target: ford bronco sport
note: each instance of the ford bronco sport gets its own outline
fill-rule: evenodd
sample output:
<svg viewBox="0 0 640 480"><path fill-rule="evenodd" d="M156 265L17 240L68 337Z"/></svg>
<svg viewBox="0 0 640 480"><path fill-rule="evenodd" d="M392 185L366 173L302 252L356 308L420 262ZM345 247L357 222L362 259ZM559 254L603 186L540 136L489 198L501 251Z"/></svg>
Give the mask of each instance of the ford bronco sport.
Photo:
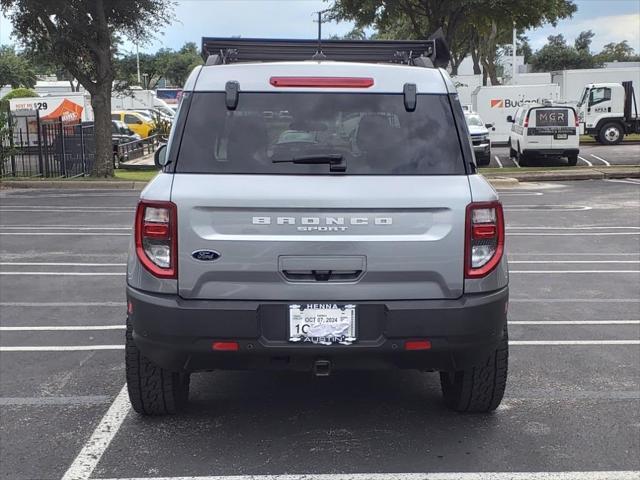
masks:
<svg viewBox="0 0 640 480"><path fill-rule="evenodd" d="M155 158L162 170L140 195L127 272L126 374L130 399L135 411L149 416L176 412L186 404L190 373L215 369L304 369L320 376L344 369L376 369L397 367L439 372L445 404L459 412L489 412L499 405L506 385L508 349L507 332L508 279L503 212L495 190L478 174L464 116L453 84L442 65L438 40L402 42L329 41L316 53L313 42L203 39L203 51L211 53L205 66L195 68L187 82L168 145L159 149Z"/></svg>

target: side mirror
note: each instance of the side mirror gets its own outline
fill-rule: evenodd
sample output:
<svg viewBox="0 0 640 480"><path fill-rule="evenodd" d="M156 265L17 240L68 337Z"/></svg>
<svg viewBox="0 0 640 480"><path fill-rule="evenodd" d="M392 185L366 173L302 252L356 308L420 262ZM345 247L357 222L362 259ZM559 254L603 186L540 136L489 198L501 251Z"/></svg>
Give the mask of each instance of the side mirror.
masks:
<svg viewBox="0 0 640 480"><path fill-rule="evenodd" d="M512 116L510 114L509 116L507 116L506 120L508 121L506 122L514 123L514 120Z"/></svg>
<svg viewBox="0 0 640 480"><path fill-rule="evenodd" d="M492 123L486 123L485 126L488 130L488 128L491 128L495 125Z"/></svg>
<svg viewBox="0 0 640 480"><path fill-rule="evenodd" d="M167 160L168 160L166 156L167 152L167 145L162 143L157 149L154 154L154 162L157 168L161 169L168 163Z"/></svg>

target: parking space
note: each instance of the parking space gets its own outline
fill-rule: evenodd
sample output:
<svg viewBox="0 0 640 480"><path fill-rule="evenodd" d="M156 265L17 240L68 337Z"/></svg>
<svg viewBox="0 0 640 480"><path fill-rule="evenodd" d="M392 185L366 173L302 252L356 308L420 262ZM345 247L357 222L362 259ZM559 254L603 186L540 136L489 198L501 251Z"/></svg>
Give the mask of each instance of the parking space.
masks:
<svg viewBox="0 0 640 480"><path fill-rule="evenodd" d="M486 478L639 478L640 468L640 183L621 181L586 181L512 189L501 192L506 214L511 277L510 328L510 375L504 403L494 415L457 415L443 408L437 374L416 372L340 373L324 378L288 373L212 372L193 375L190 406L184 414L163 418L142 418L131 411L124 393L123 337L125 316L124 273L136 192L33 190L0 191L0 414L3 434L0 438L0 479L101 479L195 477L306 474L352 475L357 480L399 478L404 480ZM612 147L584 147L580 155L609 151ZM438 476L410 476L422 472L437 472ZM473 472L504 472L478 476Z"/></svg>
<svg viewBox="0 0 640 480"><path fill-rule="evenodd" d="M580 151L578 161L578 166L599 167L599 168L611 166L636 166L640 165L640 142L626 142L620 145L606 146L595 143L584 143L580 145ZM510 158L509 149L506 145L494 145L492 148L492 157L489 167L500 168L524 168L514 158ZM550 159L541 158L532 160L531 167L547 166L551 167L556 166L567 166L567 159Z"/></svg>

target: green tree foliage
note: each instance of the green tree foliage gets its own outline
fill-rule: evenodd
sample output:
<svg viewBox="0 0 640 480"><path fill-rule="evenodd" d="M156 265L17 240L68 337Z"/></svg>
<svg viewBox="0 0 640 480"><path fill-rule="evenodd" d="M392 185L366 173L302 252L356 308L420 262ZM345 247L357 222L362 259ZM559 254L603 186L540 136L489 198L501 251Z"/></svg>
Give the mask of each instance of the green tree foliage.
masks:
<svg viewBox="0 0 640 480"><path fill-rule="evenodd" d="M203 61L195 43L189 42L177 51L169 49L162 49L153 54L144 53L140 55L141 86L146 89L155 89L161 79L165 79L170 85L183 86L189 74L197 65L201 65ZM122 82L124 87L138 84L137 77L136 54L128 54L116 60L117 78Z"/></svg>
<svg viewBox="0 0 640 480"><path fill-rule="evenodd" d="M455 73L460 62L470 53L475 61L474 71L478 74L482 63L485 72L490 78L493 84L498 84L497 69L498 48L500 44L510 43L513 26L519 31L537 27L547 23L555 24L560 19L570 17L577 9L572 0L401 0L336 0L329 14L331 19L353 21L356 27L361 29L372 26L377 30L380 38L415 39L424 39L441 27L452 54L452 72Z"/></svg>
<svg viewBox="0 0 640 480"><path fill-rule="evenodd" d="M40 55L49 56L55 64L61 66L78 80L90 94L95 121L96 155L92 175L100 177L108 177L113 175L110 114L112 86L115 76L113 61L115 48L114 37L121 35L140 40L147 38L168 22L173 2L169 0L0 0L0 7L12 22L15 35L25 47Z"/></svg>
<svg viewBox="0 0 640 480"><path fill-rule="evenodd" d="M0 86L10 85L14 88L23 87L33 87L36 82L36 72L29 62L23 57L16 54L15 49L11 46L0 46Z"/></svg>
<svg viewBox="0 0 640 480"><path fill-rule="evenodd" d="M600 53L597 54L597 58L599 62L629 61L640 61L640 55L635 55L634 49L629 45L627 40L624 40L618 43L612 42L605 45Z"/></svg>
<svg viewBox="0 0 640 480"><path fill-rule="evenodd" d="M530 62L534 71L543 72L558 70L571 69L592 68L598 65L595 58L590 54L589 47L593 33L590 31L580 33L575 42L574 46L569 46L562 34L548 36L548 43L533 55Z"/></svg>

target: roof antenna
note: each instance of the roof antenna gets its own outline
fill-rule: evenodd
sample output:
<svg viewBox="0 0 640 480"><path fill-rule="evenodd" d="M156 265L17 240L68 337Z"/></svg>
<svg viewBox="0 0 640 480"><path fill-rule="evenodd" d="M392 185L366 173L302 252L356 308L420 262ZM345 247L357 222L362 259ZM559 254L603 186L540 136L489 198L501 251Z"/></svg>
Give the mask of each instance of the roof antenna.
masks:
<svg viewBox="0 0 640 480"><path fill-rule="evenodd" d="M315 60L323 60L327 58L322 51L321 37L322 29L322 17L323 11L319 11L315 13L317 13L318 17L317 24L318 22L318 29L317 48L316 52L311 59Z"/></svg>

